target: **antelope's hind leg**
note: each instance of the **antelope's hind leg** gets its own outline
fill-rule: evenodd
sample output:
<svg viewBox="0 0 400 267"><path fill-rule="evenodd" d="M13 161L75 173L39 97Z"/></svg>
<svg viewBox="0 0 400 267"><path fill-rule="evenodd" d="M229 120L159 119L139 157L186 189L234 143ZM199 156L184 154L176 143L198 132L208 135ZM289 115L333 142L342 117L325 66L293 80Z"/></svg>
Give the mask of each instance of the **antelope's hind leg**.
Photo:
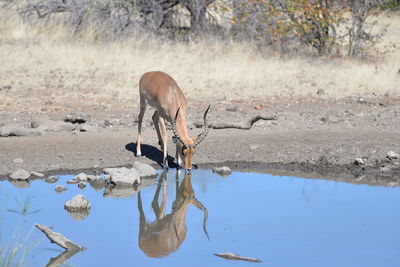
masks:
<svg viewBox="0 0 400 267"><path fill-rule="evenodd" d="M142 155L141 152L141 132L143 117L146 110L147 105L143 99L141 97L140 102L140 112L138 118L138 133L136 143L136 157L140 157Z"/></svg>

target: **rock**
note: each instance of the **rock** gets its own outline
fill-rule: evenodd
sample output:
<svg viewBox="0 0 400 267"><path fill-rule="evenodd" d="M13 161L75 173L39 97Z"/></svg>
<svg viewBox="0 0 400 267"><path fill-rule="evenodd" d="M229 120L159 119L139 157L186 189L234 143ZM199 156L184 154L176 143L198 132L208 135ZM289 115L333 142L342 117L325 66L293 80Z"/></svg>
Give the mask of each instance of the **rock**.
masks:
<svg viewBox="0 0 400 267"><path fill-rule="evenodd" d="M320 88L320 90L319 88L316 92L317 95L325 95L325 90Z"/></svg>
<svg viewBox="0 0 400 267"><path fill-rule="evenodd" d="M67 182L65 183L70 184L77 184L81 181L80 180L73 178L75 179L71 179L67 180Z"/></svg>
<svg viewBox="0 0 400 267"><path fill-rule="evenodd" d="M75 180L82 181L88 181L88 178L86 174L84 173L80 173L74 177Z"/></svg>
<svg viewBox="0 0 400 267"><path fill-rule="evenodd" d="M100 179L90 180L90 184L93 189L97 192L104 188L105 184L105 181L106 180L98 178Z"/></svg>
<svg viewBox="0 0 400 267"><path fill-rule="evenodd" d="M11 127L7 126L4 126L0 127L0 137L6 137L10 136L11 132Z"/></svg>
<svg viewBox="0 0 400 267"><path fill-rule="evenodd" d="M108 126L106 127L111 126L114 124L112 122L107 119L104 121L104 126Z"/></svg>
<svg viewBox="0 0 400 267"><path fill-rule="evenodd" d="M86 187L86 183L84 182L79 182L78 184L78 188L83 189Z"/></svg>
<svg viewBox="0 0 400 267"><path fill-rule="evenodd" d="M64 120L65 122L69 122L74 124L77 123L81 124L87 122L89 119L90 121L90 116L85 113L86 112L81 111L77 110L79 111L70 112L72 113L67 114Z"/></svg>
<svg viewBox="0 0 400 267"><path fill-rule="evenodd" d="M46 178L45 177L44 181L50 184L56 183L58 180L58 178L54 176L50 176Z"/></svg>
<svg viewBox="0 0 400 267"><path fill-rule="evenodd" d="M70 200L66 202L64 208L69 211L74 211L89 210L91 206L89 201L82 195L79 194L75 196Z"/></svg>
<svg viewBox="0 0 400 267"><path fill-rule="evenodd" d="M109 182L116 185L127 185L140 184L141 182L140 173L135 169L134 168L130 169L123 167L121 168L106 168L103 170L105 174L110 176L109 180L111 180Z"/></svg>
<svg viewBox="0 0 400 267"><path fill-rule="evenodd" d="M387 154L387 158L391 160L396 159L400 158L399 157L399 155L393 151L389 151Z"/></svg>
<svg viewBox="0 0 400 267"><path fill-rule="evenodd" d="M34 119L31 121L31 128L38 128L40 125L38 120Z"/></svg>
<svg viewBox="0 0 400 267"><path fill-rule="evenodd" d="M232 172L230 168L226 166L221 166L223 167L214 167L212 170L213 173L217 173L219 175L223 176L227 176L231 174Z"/></svg>
<svg viewBox="0 0 400 267"><path fill-rule="evenodd" d="M153 167L148 164L142 163L136 161L135 163L134 161L133 168L136 169L139 173L140 177L157 176L157 172Z"/></svg>
<svg viewBox="0 0 400 267"><path fill-rule="evenodd" d="M15 163L20 164L24 162L25 161L21 158L17 158L12 161Z"/></svg>
<svg viewBox="0 0 400 267"><path fill-rule="evenodd" d="M361 165L365 164L365 162L363 158L357 158L354 160L354 164L357 165Z"/></svg>
<svg viewBox="0 0 400 267"><path fill-rule="evenodd" d="M31 173L32 176L40 177L44 177L44 174L39 172L33 171Z"/></svg>
<svg viewBox="0 0 400 267"><path fill-rule="evenodd" d="M43 133L40 130L36 129L30 129L18 126L2 126L4 127L0 127L0 135L1 137L16 136L39 136Z"/></svg>
<svg viewBox="0 0 400 267"><path fill-rule="evenodd" d="M20 169L16 171L11 174L10 177L11 179L20 180L25 180L29 179L29 178L31 174L27 171L23 169Z"/></svg>
<svg viewBox="0 0 400 267"><path fill-rule="evenodd" d="M55 191L58 193L61 193L69 189L65 187L60 185L58 185L55 187Z"/></svg>

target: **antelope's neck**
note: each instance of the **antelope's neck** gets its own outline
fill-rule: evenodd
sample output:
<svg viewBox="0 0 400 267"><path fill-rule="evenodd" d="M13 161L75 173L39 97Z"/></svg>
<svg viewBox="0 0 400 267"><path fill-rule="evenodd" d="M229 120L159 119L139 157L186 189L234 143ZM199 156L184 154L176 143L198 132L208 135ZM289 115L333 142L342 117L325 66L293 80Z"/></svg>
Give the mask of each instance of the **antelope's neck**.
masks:
<svg viewBox="0 0 400 267"><path fill-rule="evenodd" d="M176 129L178 134L185 142L190 143L191 143L191 138L189 137L187 128L185 116L183 115L179 115L176 122Z"/></svg>

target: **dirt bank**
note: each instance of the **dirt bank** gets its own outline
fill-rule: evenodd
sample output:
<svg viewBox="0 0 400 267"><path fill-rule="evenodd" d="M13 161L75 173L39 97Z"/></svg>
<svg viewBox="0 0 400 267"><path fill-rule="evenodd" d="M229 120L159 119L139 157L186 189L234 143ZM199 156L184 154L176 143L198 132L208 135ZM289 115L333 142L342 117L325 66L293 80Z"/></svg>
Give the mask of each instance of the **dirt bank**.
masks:
<svg viewBox="0 0 400 267"><path fill-rule="evenodd" d="M196 134L200 131L194 125L201 121L202 113L209 102L213 106L209 114L209 121L213 124L246 122L255 115L276 116L276 120L265 121L261 120L255 123L250 130L228 129L211 129L205 141L200 145L193 161L200 169L224 164L236 170L249 169L284 175L299 175L312 178L325 178L360 183L396 186L400 185L400 159L387 157L388 151L400 154L400 99L390 97L384 98L332 100L314 98L302 99L250 99L230 101L225 99L213 100L192 101L189 120L190 132ZM0 177L4 178L14 170L22 168L30 171L53 172L72 172L82 169L129 165L138 160L159 166L162 154L157 144L155 131L150 123L151 111L145 114L146 126L144 130L142 151L145 156L137 159L134 155L137 129L136 122L137 108L133 106L131 110L115 108L106 111L102 111L77 105L77 109L84 110L90 117L83 131L66 128L52 128L48 125L62 122L69 111L47 111L32 114L14 114L2 113L0 117L3 126L16 126L29 127L33 119L41 128L40 136L0 137ZM171 141L169 147L169 154L174 155L174 147Z"/></svg>

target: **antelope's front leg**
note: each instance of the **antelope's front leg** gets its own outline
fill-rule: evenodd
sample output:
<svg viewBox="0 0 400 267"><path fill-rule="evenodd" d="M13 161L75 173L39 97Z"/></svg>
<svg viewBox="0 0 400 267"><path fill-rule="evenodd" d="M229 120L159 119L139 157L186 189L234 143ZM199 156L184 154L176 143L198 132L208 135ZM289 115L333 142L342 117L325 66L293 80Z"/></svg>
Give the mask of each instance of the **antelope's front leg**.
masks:
<svg viewBox="0 0 400 267"><path fill-rule="evenodd" d="M178 166L178 170L180 168L182 168L182 163L183 163L180 152L178 151L182 148L177 144L176 145L176 151L175 156L176 162Z"/></svg>
<svg viewBox="0 0 400 267"><path fill-rule="evenodd" d="M167 156L168 156L167 149L167 140L168 142L167 132L165 124L165 120L163 118L159 117L159 120L162 134L163 152L163 167L164 169L168 169L168 165Z"/></svg>

